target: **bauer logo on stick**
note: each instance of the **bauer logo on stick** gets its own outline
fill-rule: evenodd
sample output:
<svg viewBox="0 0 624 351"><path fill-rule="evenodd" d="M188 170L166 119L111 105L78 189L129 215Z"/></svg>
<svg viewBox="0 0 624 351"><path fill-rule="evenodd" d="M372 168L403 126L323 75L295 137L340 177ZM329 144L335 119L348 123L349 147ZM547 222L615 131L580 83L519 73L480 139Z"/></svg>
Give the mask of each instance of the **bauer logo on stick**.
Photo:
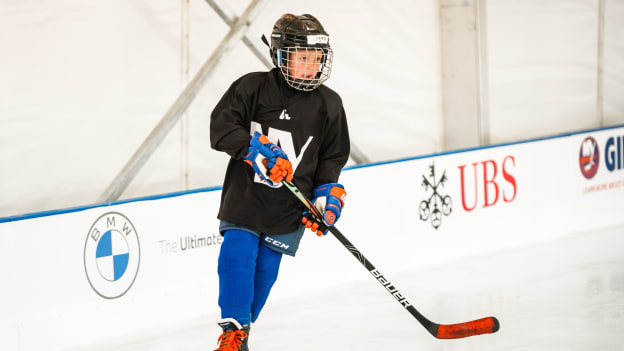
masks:
<svg viewBox="0 0 624 351"><path fill-rule="evenodd" d="M126 216L117 212L108 212L99 217L90 228L87 235L84 251L84 263L86 275L89 283L95 292L103 298L112 299L120 297L126 293L135 281L138 271L140 259L140 247L137 233L134 226Z"/></svg>

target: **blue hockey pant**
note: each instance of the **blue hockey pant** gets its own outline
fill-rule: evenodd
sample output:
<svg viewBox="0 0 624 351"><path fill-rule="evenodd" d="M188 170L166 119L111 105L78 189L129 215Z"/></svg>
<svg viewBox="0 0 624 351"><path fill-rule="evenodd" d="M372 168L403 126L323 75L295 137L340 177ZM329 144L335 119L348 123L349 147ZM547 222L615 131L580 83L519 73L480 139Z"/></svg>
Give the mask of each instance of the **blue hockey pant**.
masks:
<svg viewBox="0 0 624 351"><path fill-rule="evenodd" d="M227 230L224 234L224 240L222 244L218 261L219 289L219 303L222 318L233 318L243 325L255 322L267 299L271 289L277 278L282 254L260 244L260 239L253 234L242 230Z"/></svg>

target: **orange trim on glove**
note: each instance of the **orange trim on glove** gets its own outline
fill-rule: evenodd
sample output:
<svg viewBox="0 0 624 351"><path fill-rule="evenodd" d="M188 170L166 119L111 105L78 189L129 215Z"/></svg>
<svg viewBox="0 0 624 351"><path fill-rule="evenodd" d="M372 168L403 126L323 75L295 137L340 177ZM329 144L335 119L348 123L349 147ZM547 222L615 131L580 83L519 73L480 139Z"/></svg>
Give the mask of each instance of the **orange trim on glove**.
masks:
<svg viewBox="0 0 624 351"><path fill-rule="evenodd" d="M293 178L293 171L291 162L289 160L279 157L276 158L275 165L270 169L268 169L268 175L271 180L276 183L280 183L284 179L289 182L291 182ZM268 159L263 159L263 164L266 168L268 164Z"/></svg>
<svg viewBox="0 0 624 351"><path fill-rule="evenodd" d="M344 202L346 198L346 191L342 188L335 186L330 189L329 195L337 197L341 201L341 205L344 206Z"/></svg>

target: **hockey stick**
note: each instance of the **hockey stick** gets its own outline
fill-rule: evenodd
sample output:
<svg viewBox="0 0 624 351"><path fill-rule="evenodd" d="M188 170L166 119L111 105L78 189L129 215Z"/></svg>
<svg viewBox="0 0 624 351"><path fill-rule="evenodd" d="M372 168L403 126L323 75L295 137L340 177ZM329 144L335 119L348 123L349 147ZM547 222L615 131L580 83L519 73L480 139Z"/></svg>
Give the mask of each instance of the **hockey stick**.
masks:
<svg viewBox="0 0 624 351"><path fill-rule="evenodd" d="M371 262L367 260L355 246L334 226L328 226L321 220L323 216L310 200L306 198L292 182L285 181L281 181L306 207L310 213L324 225L360 262L387 291L394 296L397 301L414 317L435 337L441 339L455 339L490 333L496 333L499 329L499 321L494 317L487 317L467 322L447 325L434 323L425 317L413 307L391 282L386 279L375 267Z"/></svg>

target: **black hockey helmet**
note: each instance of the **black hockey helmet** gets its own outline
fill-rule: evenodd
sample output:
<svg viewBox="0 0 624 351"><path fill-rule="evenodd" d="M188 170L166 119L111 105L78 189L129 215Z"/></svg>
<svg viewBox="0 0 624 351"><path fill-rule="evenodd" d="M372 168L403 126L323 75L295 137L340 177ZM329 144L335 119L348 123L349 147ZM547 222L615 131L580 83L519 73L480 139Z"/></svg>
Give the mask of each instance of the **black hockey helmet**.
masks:
<svg viewBox="0 0 624 351"><path fill-rule="evenodd" d="M305 14L299 16L291 14L283 14L276 22L272 30L270 52L273 64L279 69L288 84L294 88L305 91L310 91L315 89L328 79L331 71L332 59L333 54L329 42L329 36L319 21L313 15ZM311 76L304 78L298 78L288 70L288 62L292 52L308 52L320 55L320 60L317 66L314 67L314 72L310 74Z"/></svg>

